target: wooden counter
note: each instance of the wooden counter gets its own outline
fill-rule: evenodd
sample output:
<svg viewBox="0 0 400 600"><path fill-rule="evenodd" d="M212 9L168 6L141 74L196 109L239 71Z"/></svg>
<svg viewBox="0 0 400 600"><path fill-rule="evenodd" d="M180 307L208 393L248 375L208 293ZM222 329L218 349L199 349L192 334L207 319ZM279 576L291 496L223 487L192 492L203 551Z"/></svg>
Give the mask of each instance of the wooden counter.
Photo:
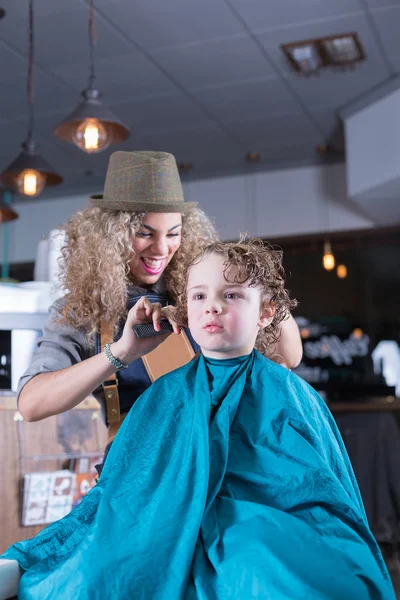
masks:
<svg viewBox="0 0 400 600"><path fill-rule="evenodd" d="M327 405L333 414L340 413L349 412L353 413L391 411L400 411L400 398L392 396L385 396L383 397L375 397L361 401L349 402L332 402L327 404Z"/></svg>
<svg viewBox="0 0 400 600"><path fill-rule="evenodd" d="M17 541L34 537L44 526L21 527L20 523L21 509L20 486L24 473L46 470L56 470L64 467L63 456L67 453L104 452L107 431L101 419L99 405L93 397L88 398L73 410L35 423L24 422L16 408L16 396L0 394L0 454L1 460L0 483L0 553Z"/></svg>

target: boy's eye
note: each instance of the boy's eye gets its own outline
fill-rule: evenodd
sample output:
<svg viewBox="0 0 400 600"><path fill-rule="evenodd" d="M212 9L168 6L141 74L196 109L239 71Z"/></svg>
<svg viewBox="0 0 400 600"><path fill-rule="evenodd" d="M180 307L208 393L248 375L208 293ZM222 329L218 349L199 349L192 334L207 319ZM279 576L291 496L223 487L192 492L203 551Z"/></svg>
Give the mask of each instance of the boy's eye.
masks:
<svg viewBox="0 0 400 600"><path fill-rule="evenodd" d="M240 295L236 293L230 292L228 293L226 293L225 296L228 299L236 299L240 298Z"/></svg>
<svg viewBox="0 0 400 600"><path fill-rule="evenodd" d="M195 295L194 293L193 299L196 300L200 300L205 298L205 294L203 293L196 293Z"/></svg>

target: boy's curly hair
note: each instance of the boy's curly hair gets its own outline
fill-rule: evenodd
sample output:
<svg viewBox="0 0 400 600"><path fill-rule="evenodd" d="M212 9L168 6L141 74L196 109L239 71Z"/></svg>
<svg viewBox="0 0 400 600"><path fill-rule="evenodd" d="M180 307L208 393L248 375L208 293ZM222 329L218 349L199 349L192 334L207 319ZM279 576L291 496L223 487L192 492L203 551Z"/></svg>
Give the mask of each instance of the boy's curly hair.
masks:
<svg viewBox="0 0 400 600"><path fill-rule="evenodd" d="M275 313L271 324L258 333L255 346L261 353L270 355L279 339L280 323L287 317L292 309L296 307L297 301L289 298L289 294L285 287L285 273L282 263L283 252L257 238L247 239L242 236L238 242L231 243L225 242L214 242L207 245L196 258L187 265L187 275L190 268L211 254L218 254L224 257L224 273L225 279L227 270L232 266L237 267L237 274L232 283L247 283L249 287L261 287L262 295L275 305ZM187 326L187 289L185 285L178 294L176 307L170 310L174 318L180 326Z"/></svg>

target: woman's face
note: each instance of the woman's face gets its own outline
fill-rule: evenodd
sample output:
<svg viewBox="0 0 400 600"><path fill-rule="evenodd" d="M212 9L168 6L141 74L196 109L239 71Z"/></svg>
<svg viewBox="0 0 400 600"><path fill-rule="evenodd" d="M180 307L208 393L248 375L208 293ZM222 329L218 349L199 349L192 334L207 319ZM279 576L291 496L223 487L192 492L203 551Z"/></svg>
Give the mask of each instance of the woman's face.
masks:
<svg viewBox="0 0 400 600"><path fill-rule="evenodd" d="M181 242L182 217L180 213L148 213L144 216L142 224L133 241L133 252L130 264L130 271L135 281L145 285L151 285L157 282L179 247Z"/></svg>

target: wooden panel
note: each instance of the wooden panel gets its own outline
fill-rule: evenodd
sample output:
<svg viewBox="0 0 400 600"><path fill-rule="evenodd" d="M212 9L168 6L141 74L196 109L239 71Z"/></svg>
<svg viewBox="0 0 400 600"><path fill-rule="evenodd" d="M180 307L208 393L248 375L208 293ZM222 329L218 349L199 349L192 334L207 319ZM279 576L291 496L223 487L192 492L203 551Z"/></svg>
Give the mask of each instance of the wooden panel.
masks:
<svg viewBox="0 0 400 600"><path fill-rule="evenodd" d="M100 419L99 411L85 410L70 411L35 423L13 420L18 413L14 410L0 410L0 454L1 458L0 485L0 553L17 541L31 538L43 528L43 526L22 527L20 523L21 515L21 500L19 490L23 475L27 472L54 470L66 466L61 459L40 459L39 456L65 455L69 452L89 452L103 450L106 443L107 431ZM21 454L35 458L22 459Z"/></svg>

